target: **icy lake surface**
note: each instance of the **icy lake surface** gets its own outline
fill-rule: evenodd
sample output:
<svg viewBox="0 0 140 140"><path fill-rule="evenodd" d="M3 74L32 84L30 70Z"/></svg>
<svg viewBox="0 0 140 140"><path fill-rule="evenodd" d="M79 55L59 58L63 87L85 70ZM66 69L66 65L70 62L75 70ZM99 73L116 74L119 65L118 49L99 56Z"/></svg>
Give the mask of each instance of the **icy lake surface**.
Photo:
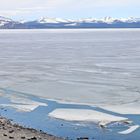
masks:
<svg viewBox="0 0 140 140"><path fill-rule="evenodd" d="M127 119L133 122L127 125L122 123L120 128L115 124L115 132L116 139L120 138L120 134L128 134L135 131L133 135L124 138L134 138L137 140L140 130L139 128L140 124L139 117L140 119L140 29L89 29L68 30L60 29L54 30L50 30L0 30L0 101L1 107L10 107L14 108L18 111L9 110L6 112L0 112L5 116L25 125L30 123L30 127L38 128L59 136L71 136L75 138L81 134L86 134L91 137L93 136L104 137L98 128L91 124L85 127L85 123L79 124L72 122L70 124L69 120L95 120L97 115L100 123L103 125L119 119L123 120ZM108 140L108 135L115 136L110 131L106 138ZM23 120L22 112L26 111L24 118ZM81 128L74 129L76 124ZM30 122L31 118L35 115L37 116ZM42 120L42 122L38 122L39 116ZM52 120L49 116L55 117ZM61 126L60 122L66 127ZM56 127L52 128L53 123ZM71 116L68 115L71 110ZM67 114L67 116L61 115L63 114Z"/></svg>
<svg viewBox="0 0 140 140"><path fill-rule="evenodd" d="M27 93L58 100L64 101L97 105L117 105L131 103L135 102L139 104L140 100L140 30L136 29L112 30L114 29L104 30L87 30L82 30L6 30L0 31L0 84L1 88L9 88L13 90L21 91Z"/></svg>

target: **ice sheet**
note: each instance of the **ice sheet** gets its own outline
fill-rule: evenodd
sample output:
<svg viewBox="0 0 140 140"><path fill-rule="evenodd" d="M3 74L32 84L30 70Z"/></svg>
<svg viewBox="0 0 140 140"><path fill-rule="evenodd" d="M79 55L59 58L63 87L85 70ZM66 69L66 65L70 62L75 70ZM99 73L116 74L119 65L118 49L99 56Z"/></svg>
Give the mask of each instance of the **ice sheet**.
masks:
<svg viewBox="0 0 140 140"><path fill-rule="evenodd" d="M22 112L30 112L37 108L39 105L37 104L30 104L24 105L10 104L1 104L0 106L4 107L8 107L15 108L17 111Z"/></svg>
<svg viewBox="0 0 140 140"><path fill-rule="evenodd" d="M114 122L124 122L129 120L127 118L111 115L97 111L93 110L79 109L65 109L61 108L63 109L57 109L50 113L49 114L50 117L55 117L53 118L61 119L69 121L81 121L90 122L90 121L95 123L99 123L99 125L104 125L104 126L109 123Z"/></svg>
<svg viewBox="0 0 140 140"><path fill-rule="evenodd" d="M117 105L105 105L100 107L103 108L103 109L118 113L123 114L131 114L140 115L140 113L139 104L134 102L134 103L127 104Z"/></svg>
<svg viewBox="0 0 140 140"><path fill-rule="evenodd" d="M29 99L25 96L24 95L12 94L3 94L3 97L9 99L9 103L7 104L0 104L0 106L5 107L10 107L14 108L18 111L23 112L28 112L32 111L38 107L41 106L47 106L47 104L45 103L40 102Z"/></svg>
<svg viewBox="0 0 140 140"><path fill-rule="evenodd" d="M136 130L140 127L139 125L135 125L133 126L132 126L128 129L124 131L118 132L121 134L129 134L135 131Z"/></svg>
<svg viewBox="0 0 140 140"><path fill-rule="evenodd" d="M100 107L111 106L106 108L122 114L132 113L139 114L140 102L140 62L140 30L138 29L125 30L121 29L103 30L87 30L82 30L10 30L0 32L0 88L9 89L39 96L44 98L57 100L66 102L70 102L82 104L89 104ZM130 104L135 103L134 105L130 105L122 110L120 110L121 106Z"/></svg>

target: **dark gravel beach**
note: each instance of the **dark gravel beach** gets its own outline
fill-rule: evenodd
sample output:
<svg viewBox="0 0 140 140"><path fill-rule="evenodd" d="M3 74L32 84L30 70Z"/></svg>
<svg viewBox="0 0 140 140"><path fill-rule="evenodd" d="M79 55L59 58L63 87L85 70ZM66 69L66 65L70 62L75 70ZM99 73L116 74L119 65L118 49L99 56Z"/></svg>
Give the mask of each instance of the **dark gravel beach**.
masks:
<svg viewBox="0 0 140 140"><path fill-rule="evenodd" d="M41 131L38 131L34 129L29 128L25 128L17 124L13 124L11 121L6 119L7 118L0 117L0 140L62 140L62 138L59 138L45 133L40 130Z"/></svg>

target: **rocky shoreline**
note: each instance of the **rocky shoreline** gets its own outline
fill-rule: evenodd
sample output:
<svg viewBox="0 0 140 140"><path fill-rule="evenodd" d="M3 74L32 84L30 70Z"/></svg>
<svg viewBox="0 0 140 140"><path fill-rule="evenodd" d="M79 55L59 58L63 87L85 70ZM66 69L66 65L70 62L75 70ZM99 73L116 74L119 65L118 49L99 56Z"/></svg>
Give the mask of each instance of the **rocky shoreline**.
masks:
<svg viewBox="0 0 140 140"><path fill-rule="evenodd" d="M36 129L26 128L17 124L12 123L11 121L3 117L0 117L0 140L63 140L62 138L56 137L52 135L50 135L41 131L40 129L40 131L34 130Z"/></svg>

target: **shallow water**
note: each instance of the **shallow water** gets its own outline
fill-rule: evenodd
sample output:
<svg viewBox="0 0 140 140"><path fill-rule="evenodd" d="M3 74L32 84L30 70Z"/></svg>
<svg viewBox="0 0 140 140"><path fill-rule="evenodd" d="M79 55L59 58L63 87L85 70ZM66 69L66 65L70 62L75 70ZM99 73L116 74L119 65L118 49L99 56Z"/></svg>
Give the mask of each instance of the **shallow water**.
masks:
<svg viewBox="0 0 140 140"><path fill-rule="evenodd" d="M26 112L18 111L14 108L8 107L2 108L4 107L0 107L0 111L1 115L5 117L13 120L13 123L18 123L23 126L28 127L34 128L38 130L44 131L50 134L61 137L75 140L76 139L82 137L87 137L91 140L127 140L133 140L131 139L139 140L139 136L140 129L138 129L132 133L131 133L127 135L122 135L117 132L127 130L130 125L121 123L112 123L107 126L107 128L102 128L92 122L68 121L61 120L52 118L47 115L54 110L59 108L72 109L87 109L94 110L114 115L116 115L129 118L133 121L133 124L139 124L140 126L140 122L138 121L140 117L140 115L122 115L107 111L97 107L93 107L85 105L69 104L59 103L55 101L48 100L39 98L35 96L31 95L27 95L26 93L19 92L7 89L0 89L0 91L5 95L1 97L0 104L14 104L11 102L10 95L11 97L16 95L18 97L17 100L20 97L24 99L25 98L29 99L33 101L38 101L44 103L45 103L49 106L40 106L34 110L30 112Z"/></svg>
<svg viewBox="0 0 140 140"><path fill-rule="evenodd" d="M0 30L0 88L6 92L13 91L19 93L25 93L29 95L36 95L44 98L45 102L49 103L49 107L40 107L33 112L37 117L31 124L31 126L61 136L70 136L74 138L80 134L85 133L90 137L92 133L92 129L96 130L93 135L99 138L103 137L107 139L114 137L113 133L106 133L106 135L102 135L101 131L93 125L90 130L88 126L79 128L78 131L74 130L76 126L69 122L63 122L66 126L67 129L60 129L60 131L55 131L56 127L50 130L43 125L43 121L41 126L38 126L37 119L40 112L45 115L43 110L46 110L46 116L51 107L55 105L54 109L59 107L74 108L79 107L75 104L68 104L72 102L85 104L96 105L99 110L103 111L100 107L107 105L114 105L118 106L123 105L127 105L133 108L140 108L140 37L140 29L90 29L66 30ZM30 121L28 113L25 120L21 117L17 118L11 114L16 114L16 111L10 111L8 117L12 116L16 121L27 125ZM139 124L139 115L134 115L130 112L126 115L118 114L131 119L135 124ZM139 134L139 129L132 134L125 136L121 139L127 139L138 138ZM58 127L62 121L53 119L45 122L51 126L52 122ZM54 102L50 102L46 99L52 99L63 102L67 102L67 104ZM0 103L7 103L11 101L5 99L0 99ZM118 112L112 112L108 110L103 110L114 115ZM115 133L115 138L120 138L119 134ZM87 106L79 106L81 108L87 108ZM116 131L116 127L112 129ZM70 133L74 133L74 135L70 135ZM94 109L93 108L88 106L88 108Z"/></svg>

